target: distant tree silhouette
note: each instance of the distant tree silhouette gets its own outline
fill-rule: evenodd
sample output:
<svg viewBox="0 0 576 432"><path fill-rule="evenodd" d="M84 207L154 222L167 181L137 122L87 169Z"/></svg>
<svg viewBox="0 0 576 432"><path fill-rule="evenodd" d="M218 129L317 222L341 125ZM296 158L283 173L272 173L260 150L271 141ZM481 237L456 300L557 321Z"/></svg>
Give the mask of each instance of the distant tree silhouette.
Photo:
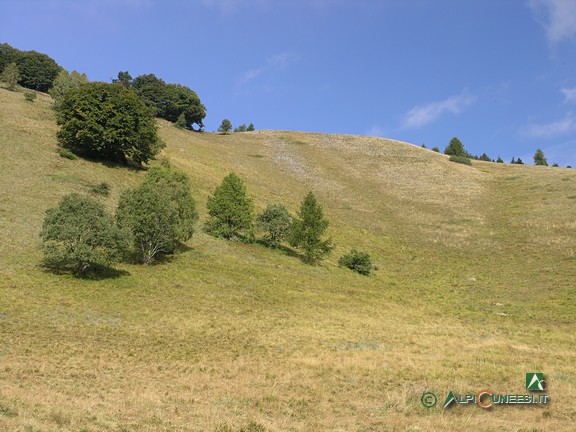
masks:
<svg viewBox="0 0 576 432"><path fill-rule="evenodd" d="M533 157L535 165L544 166L548 166L548 163L543 151L541 149L537 149Z"/></svg>
<svg viewBox="0 0 576 432"><path fill-rule="evenodd" d="M232 124L229 119L224 119L220 125L217 131L223 134L227 134L231 132L229 131L232 131Z"/></svg>

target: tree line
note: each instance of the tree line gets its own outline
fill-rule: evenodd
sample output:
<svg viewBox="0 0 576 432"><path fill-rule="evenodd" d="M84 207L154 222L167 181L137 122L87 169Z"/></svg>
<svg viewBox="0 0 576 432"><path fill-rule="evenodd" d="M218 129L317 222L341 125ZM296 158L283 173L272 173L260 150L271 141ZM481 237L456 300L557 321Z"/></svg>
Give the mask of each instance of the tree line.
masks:
<svg viewBox="0 0 576 432"><path fill-rule="evenodd" d="M472 155L465 149L463 144L457 137L453 137L445 149L444 154L449 155L451 161L462 163L470 165L472 159L490 162L505 163L500 156L495 160L490 158L485 152L480 156ZM543 151L538 148L534 154L533 157L534 164L538 166L548 166L548 162ZM510 163L523 165L524 163L521 158L517 158L513 157ZM431 150L439 152L439 148L435 147ZM558 167L558 164L554 163L552 167ZM569 165L568 168L572 168Z"/></svg>

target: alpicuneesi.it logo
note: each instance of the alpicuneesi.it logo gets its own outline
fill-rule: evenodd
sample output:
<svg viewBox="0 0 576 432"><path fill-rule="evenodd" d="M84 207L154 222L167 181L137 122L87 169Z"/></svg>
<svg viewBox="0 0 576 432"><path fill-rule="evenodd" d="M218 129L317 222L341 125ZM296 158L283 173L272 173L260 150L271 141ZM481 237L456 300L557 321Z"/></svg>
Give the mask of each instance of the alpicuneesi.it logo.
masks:
<svg viewBox="0 0 576 432"><path fill-rule="evenodd" d="M473 404L485 409L490 408L495 405L519 405L546 404L550 401L548 395L544 393L546 389L545 381L543 373L537 372L526 373L526 390L533 392L541 392L537 394L533 393L517 394L498 394L488 390L481 390L475 394L457 394L450 390L441 409L447 409L452 406ZM427 408L433 408L437 403L438 399L435 393L431 392L425 392L421 398L422 405Z"/></svg>

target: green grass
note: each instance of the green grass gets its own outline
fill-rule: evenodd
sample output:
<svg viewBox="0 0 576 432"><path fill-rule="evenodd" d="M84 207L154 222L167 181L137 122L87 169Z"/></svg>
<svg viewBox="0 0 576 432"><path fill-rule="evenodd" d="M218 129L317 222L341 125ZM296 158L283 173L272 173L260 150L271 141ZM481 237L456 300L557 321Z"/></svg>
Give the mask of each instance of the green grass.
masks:
<svg viewBox="0 0 576 432"><path fill-rule="evenodd" d="M451 163L446 156L393 140L350 136L268 131L227 135L181 131L160 120L160 134L168 145L162 156L190 175L202 223L206 216L205 201L230 170L245 179L258 212L269 203L283 203L294 213L306 193L312 189L324 207L336 249L321 266L306 266L296 257L255 244L241 244L213 238L198 229L186 251L154 266L120 265L121 276L100 280L86 280L42 271L38 236L46 209L55 206L65 193L86 192L103 181L110 185L110 196L100 198L112 211L121 192L142 180L144 172L58 156L50 97L41 93L32 105L16 93L0 90L0 413L0 430L45 432L91 430L185 431L248 430L282 431L489 430L572 430L576 415L575 291L576 224L574 214L576 172L477 161L472 167ZM544 371L553 403L547 408L498 407L488 413L477 407L459 407L445 412L420 406L420 395L430 389L443 398L450 389L459 392L524 392L524 373ZM338 267L338 257L354 248L368 252L379 270L368 278Z"/></svg>

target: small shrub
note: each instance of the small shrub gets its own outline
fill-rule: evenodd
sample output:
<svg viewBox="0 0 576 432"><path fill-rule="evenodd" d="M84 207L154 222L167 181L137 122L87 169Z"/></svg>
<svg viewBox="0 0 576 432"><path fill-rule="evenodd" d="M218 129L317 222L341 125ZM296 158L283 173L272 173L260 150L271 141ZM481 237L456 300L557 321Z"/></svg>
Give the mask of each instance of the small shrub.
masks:
<svg viewBox="0 0 576 432"><path fill-rule="evenodd" d="M32 102L36 100L37 96L35 92L31 91L27 91L23 93L26 100Z"/></svg>
<svg viewBox="0 0 576 432"><path fill-rule="evenodd" d="M440 149L436 146L431 149L431 150L435 152L438 152L439 154L440 150Z"/></svg>
<svg viewBox="0 0 576 432"><path fill-rule="evenodd" d="M108 183L104 182L94 186L91 190L91 192L104 196L108 196L110 191L110 187Z"/></svg>
<svg viewBox="0 0 576 432"><path fill-rule="evenodd" d="M74 160L78 159L78 156L71 151L67 149L63 148L60 148L58 152L60 156L70 160Z"/></svg>
<svg viewBox="0 0 576 432"><path fill-rule="evenodd" d="M348 268L362 275L370 275L371 272L377 268L372 264L369 254L353 249L350 253L343 255L338 261L340 266Z"/></svg>
<svg viewBox="0 0 576 432"><path fill-rule="evenodd" d="M450 156L449 160L453 162L472 166L472 162L469 158L462 156L451 155L453 156Z"/></svg>

